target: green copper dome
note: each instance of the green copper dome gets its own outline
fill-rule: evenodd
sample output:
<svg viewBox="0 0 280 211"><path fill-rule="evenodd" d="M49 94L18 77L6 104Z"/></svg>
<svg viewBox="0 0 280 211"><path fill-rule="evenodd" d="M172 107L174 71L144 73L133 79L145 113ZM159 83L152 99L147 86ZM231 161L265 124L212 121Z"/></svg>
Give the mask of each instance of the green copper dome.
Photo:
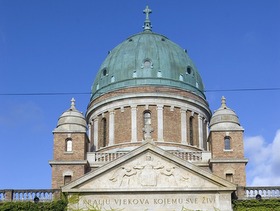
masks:
<svg viewBox="0 0 280 211"><path fill-rule="evenodd" d="M151 25L147 15L146 18L143 32L130 37L110 51L107 57L101 66L92 87L92 100L99 96L106 93L124 88L144 86L165 86L177 88L192 92L204 98L205 99L203 82L195 66L189 57L186 51L163 35L158 34L151 32Z"/></svg>

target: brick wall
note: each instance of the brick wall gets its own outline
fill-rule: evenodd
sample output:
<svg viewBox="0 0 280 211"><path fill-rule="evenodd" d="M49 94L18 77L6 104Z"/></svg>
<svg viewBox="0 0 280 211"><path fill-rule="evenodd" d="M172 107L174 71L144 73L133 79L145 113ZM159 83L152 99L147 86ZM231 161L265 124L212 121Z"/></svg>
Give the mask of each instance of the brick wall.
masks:
<svg viewBox="0 0 280 211"><path fill-rule="evenodd" d="M163 110L163 117L164 137L164 141L168 142L172 142L181 143L181 117L180 108L176 108L176 107L172 109L171 108L170 106L165 106Z"/></svg>
<svg viewBox="0 0 280 211"><path fill-rule="evenodd" d="M211 168L213 173L225 179L226 179L226 174L233 174L233 183L238 184L238 186L246 186L246 172L245 170L246 162L244 158L243 132L244 131L212 131L209 137L210 143L210 147L212 154L212 158L213 162L211 164ZM230 137L230 146L231 146L229 150L225 150L224 138L227 136Z"/></svg>
<svg viewBox="0 0 280 211"><path fill-rule="evenodd" d="M130 142L131 140L131 109L130 107L126 107L122 109L116 109L114 118L115 122L114 126L115 144L117 144L125 142Z"/></svg>
<svg viewBox="0 0 280 211"><path fill-rule="evenodd" d="M245 164L243 163L215 163L212 167L212 172L216 175L225 179L226 179L226 173L233 173L233 183L237 184L240 186L246 186L246 181Z"/></svg>
<svg viewBox="0 0 280 211"><path fill-rule="evenodd" d="M211 142L212 148L212 150L211 148L213 158L240 158L244 158L244 153L243 136L243 132L241 131L223 131L221 132L211 132L211 136L212 144ZM231 150L224 150L224 138L227 136L231 137L230 138Z"/></svg>
<svg viewBox="0 0 280 211"><path fill-rule="evenodd" d="M65 161L74 160L83 160L86 158L87 140L87 135L84 133L72 133L70 136L70 133L55 133L54 136L53 156L54 161L55 160L67 160ZM69 138L73 139L72 140L72 152L66 152L66 140Z"/></svg>
<svg viewBox="0 0 280 211"><path fill-rule="evenodd" d="M72 181L79 178L85 174L85 166L83 165L53 165L52 168L52 187L53 189L62 188L60 187L64 186L64 178L63 173L65 172L69 172L69 171L73 172L73 174Z"/></svg>

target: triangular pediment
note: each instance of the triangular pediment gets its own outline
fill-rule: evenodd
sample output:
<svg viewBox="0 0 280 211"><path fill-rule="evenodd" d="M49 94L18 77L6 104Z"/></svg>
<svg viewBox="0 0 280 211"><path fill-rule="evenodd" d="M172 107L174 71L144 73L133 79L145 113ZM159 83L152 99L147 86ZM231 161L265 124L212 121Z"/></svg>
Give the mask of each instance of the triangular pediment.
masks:
<svg viewBox="0 0 280 211"><path fill-rule="evenodd" d="M150 143L146 143L140 147L121 157L101 167L94 171L89 173L77 180L61 188L63 192L110 192L135 191L167 191L171 190L190 191L215 191L224 190L231 191L236 189L235 185L202 169L187 161L183 160L176 156L169 153Z"/></svg>

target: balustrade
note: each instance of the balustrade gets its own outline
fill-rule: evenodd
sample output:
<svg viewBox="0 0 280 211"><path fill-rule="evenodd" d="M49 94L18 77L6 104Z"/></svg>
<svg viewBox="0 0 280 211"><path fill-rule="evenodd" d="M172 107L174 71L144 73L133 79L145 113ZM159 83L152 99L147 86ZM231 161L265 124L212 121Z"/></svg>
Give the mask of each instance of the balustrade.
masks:
<svg viewBox="0 0 280 211"><path fill-rule="evenodd" d="M0 202L9 201L33 201L36 196L38 197L40 202L44 202L51 201L60 197L60 191L62 190L56 189L29 189L25 190L0 190ZM257 194L262 195L260 196L264 199L275 198L280 198L280 186L267 186L263 187L245 187L245 198L248 199L255 199ZM110 156L106 158L111 159L114 157ZM188 156L181 154L179 155L189 157L189 154Z"/></svg>
<svg viewBox="0 0 280 211"><path fill-rule="evenodd" d="M98 152L96 153L95 154L95 161L98 162L107 162L112 161L128 153L124 152L121 152L107 153Z"/></svg>
<svg viewBox="0 0 280 211"><path fill-rule="evenodd" d="M176 156L184 160L191 161L201 161L202 159L202 152L184 152L172 151L171 153Z"/></svg>
<svg viewBox="0 0 280 211"><path fill-rule="evenodd" d="M128 153L126 152L114 152L110 153L102 152L98 152L94 153L94 162L98 163L109 162L114 160ZM168 151L172 154L184 160L191 161L202 161L202 152L184 152L172 151Z"/></svg>
<svg viewBox="0 0 280 211"><path fill-rule="evenodd" d="M3 201L33 201L35 197L38 197L40 202L52 201L54 198L58 198L60 194L60 190L56 189L28 189L24 190L0 190L0 202Z"/></svg>
<svg viewBox="0 0 280 211"><path fill-rule="evenodd" d="M5 200L5 191L4 190L0 190L0 202Z"/></svg>
<svg viewBox="0 0 280 211"><path fill-rule="evenodd" d="M250 199L251 198L256 198L257 193L258 194L261 195L262 198L280 198L280 186L265 186L261 187L245 187L245 197Z"/></svg>

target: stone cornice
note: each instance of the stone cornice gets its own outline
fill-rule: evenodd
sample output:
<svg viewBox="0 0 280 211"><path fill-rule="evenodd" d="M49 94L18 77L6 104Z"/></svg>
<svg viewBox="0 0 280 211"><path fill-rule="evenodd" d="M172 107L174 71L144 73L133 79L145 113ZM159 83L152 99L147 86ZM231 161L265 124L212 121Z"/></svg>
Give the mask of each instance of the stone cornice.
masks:
<svg viewBox="0 0 280 211"><path fill-rule="evenodd" d="M247 164L248 163L248 159L244 158L245 159L211 159L209 160L209 164L214 163L243 163Z"/></svg>
<svg viewBox="0 0 280 211"><path fill-rule="evenodd" d="M88 164L88 161L86 160L76 160L64 161L66 160L62 161L50 160L49 163L51 166L54 165L84 165Z"/></svg>

